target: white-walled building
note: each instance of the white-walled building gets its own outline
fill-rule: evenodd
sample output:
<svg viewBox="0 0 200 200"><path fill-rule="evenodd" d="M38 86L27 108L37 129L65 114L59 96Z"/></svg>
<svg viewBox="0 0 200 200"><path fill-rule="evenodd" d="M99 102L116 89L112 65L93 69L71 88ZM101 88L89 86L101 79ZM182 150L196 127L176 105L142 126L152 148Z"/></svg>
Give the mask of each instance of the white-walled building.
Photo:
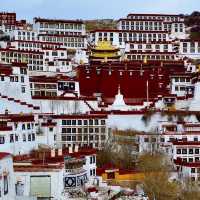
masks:
<svg viewBox="0 0 200 200"><path fill-rule="evenodd" d="M194 86L192 82L192 74L188 73L175 73L175 74L170 76L171 80L171 94L174 94L178 96L185 96L189 94L191 95L194 94Z"/></svg>
<svg viewBox="0 0 200 200"><path fill-rule="evenodd" d="M179 43L179 56L183 58L186 57L193 59L199 59L200 57L200 40L184 39L186 40L180 40Z"/></svg>
<svg viewBox="0 0 200 200"><path fill-rule="evenodd" d="M39 35L38 35L40 40L42 41L46 41L61 42L66 48L71 49L76 49L86 48L87 46L85 25L82 20L68 20L50 19L38 18L34 18L34 20L33 29L37 31Z"/></svg>
<svg viewBox="0 0 200 200"><path fill-rule="evenodd" d="M34 116L33 115L19 114L17 114L13 115L7 114L2 115L1 113L0 117L1 121L0 130L0 141L1 145L0 148L0 152L8 152L14 155L28 154L31 150L39 148L38 147L37 135L36 130L36 120Z"/></svg>
<svg viewBox="0 0 200 200"><path fill-rule="evenodd" d="M107 115L103 114L91 114L78 114L68 115L64 114L56 115L41 115L40 117L41 125L41 129L43 133L47 138L48 142L47 144L51 146L56 146L62 148L74 147L77 145L80 147L90 147L99 149L103 148L108 139L108 128L106 123Z"/></svg>
<svg viewBox="0 0 200 200"><path fill-rule="evenodd" d="M0 81L1 85L0 90L0 113L5 113L5 110L8 110L8 113L14 113L19 114L20 112L27 113L33 112L39 109L39 108L34 105L33 106L31 95L27 65L23 63L14 63L10 64L0 64Z"/></svg>
<svg viewBox="0 0 200 200"><path fill-rule="evenodd" d="M86 185L91 184L96 176L96 151L93 149L78 149L76 146L75 149L63 150L60 149L56 150L45 149L40 151L36 151L33 155L29 157L25 157L19 156L15 158L14 166L15 176L15 180L16 194L18 198L30 197L47 198L51 198L59 200L69 199L73 197L80 197L79 195L83 195L85 191L83 189ZM45 155L42 161L41 157L45 151Z"/></svg>
<svg viewBox="0 0 200 200"><path fill-rule="evenodd" d="M10 32L11 41L30 41L34 42L32 41L37 41L38 35L36 31L28 29L16 29Z"/></svg>
<svg viewBox="0 0 200 200"><path fill-rule="evenodd" d="M136 14L132 13L128 15L127 14L127 18L118 20L118 29L125 30L147 31L155 32L158 31L165 31L170 32L172 38L179 37L181 38L185 36L185 30L184 17L180 15L160 14Z"/></svg>

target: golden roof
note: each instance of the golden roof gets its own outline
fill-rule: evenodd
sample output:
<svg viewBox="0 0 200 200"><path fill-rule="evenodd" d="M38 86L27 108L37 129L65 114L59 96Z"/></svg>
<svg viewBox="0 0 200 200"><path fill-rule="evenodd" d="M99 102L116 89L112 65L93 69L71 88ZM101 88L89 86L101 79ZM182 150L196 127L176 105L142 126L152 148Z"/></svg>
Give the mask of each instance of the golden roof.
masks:
<svg viewBox="0 0 200 200"><path fill-rule="evenodd" d="M98 41L98 42L95 48L93 49L98 50L118 50L118 48L114 47L111 43L110 41Z"/></svg>

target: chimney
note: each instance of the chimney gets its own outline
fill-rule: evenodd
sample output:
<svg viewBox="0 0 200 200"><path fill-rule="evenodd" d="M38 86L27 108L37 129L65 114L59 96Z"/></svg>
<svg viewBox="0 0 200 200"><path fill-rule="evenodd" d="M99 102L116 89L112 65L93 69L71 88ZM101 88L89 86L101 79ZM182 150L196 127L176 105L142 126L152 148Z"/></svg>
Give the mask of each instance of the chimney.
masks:
<svg viewBox="0 0 200 200"><path fill-rule="evenodd" d="M62 149L58 149L58 156L62 156Z"/></svg>
<svg viewBox="0 0 200 200"><path fill-rule="evenodd" d="M51 149L51 157L55 157L55 149Z"/></svg>
<svg viewBox="0 0 200 200"><path fill-rule="evenodd" d="M73 150L71 146L69 148L69 152L70 154L73 153Z"/></svg>
<svg viewBox="0 0 200 200"><path fill-rule="evenodd" d="M5 115L8 115L8 109L5 109Z"/></svg>
<svg viewBox="0 0 200 200"><path fill-rule="evenodd" d="M79 146L77 145L75 145L75 152L78 152L79 148Z"/></svg>

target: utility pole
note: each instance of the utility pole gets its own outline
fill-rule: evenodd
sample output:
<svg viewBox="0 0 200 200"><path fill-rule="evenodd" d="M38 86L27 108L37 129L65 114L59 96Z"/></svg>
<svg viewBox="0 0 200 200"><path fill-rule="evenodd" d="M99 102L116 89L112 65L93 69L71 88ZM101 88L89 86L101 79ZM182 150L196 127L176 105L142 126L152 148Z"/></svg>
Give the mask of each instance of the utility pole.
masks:
<svg viewBox="0 0 200 200"><path fill-rule="evenodd" d="M146 90L147 104L147 109L149 109L149 84L147 79L146 86Z"/></svg>

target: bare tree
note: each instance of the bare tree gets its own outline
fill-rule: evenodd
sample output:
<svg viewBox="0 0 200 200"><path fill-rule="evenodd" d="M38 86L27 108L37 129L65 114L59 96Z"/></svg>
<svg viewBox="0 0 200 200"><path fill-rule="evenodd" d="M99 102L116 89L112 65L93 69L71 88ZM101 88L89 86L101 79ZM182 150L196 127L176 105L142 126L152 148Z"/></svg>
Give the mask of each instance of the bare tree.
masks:
<svg viewBox="0 0 200 200"><path fill-rule="evenodd" d="M196 200L200 199L200 189L198 183L195 181L191 181L191 179L190 178L186 178L183 182L181 190L180 197L179 199L182 200Z"/></svg>
<svg viewBox="0 0 200 200"><path fill-rule="evenodd" d="M179 186L176 182L170 181L170 174L171 168L165 156L161 154L156 153L158 154L144 153L146 154L141 155L138 160L138 169L144 173L143 187L145 192L149 197L150 199L155 200L177 200L180 192Z"/></svg>

